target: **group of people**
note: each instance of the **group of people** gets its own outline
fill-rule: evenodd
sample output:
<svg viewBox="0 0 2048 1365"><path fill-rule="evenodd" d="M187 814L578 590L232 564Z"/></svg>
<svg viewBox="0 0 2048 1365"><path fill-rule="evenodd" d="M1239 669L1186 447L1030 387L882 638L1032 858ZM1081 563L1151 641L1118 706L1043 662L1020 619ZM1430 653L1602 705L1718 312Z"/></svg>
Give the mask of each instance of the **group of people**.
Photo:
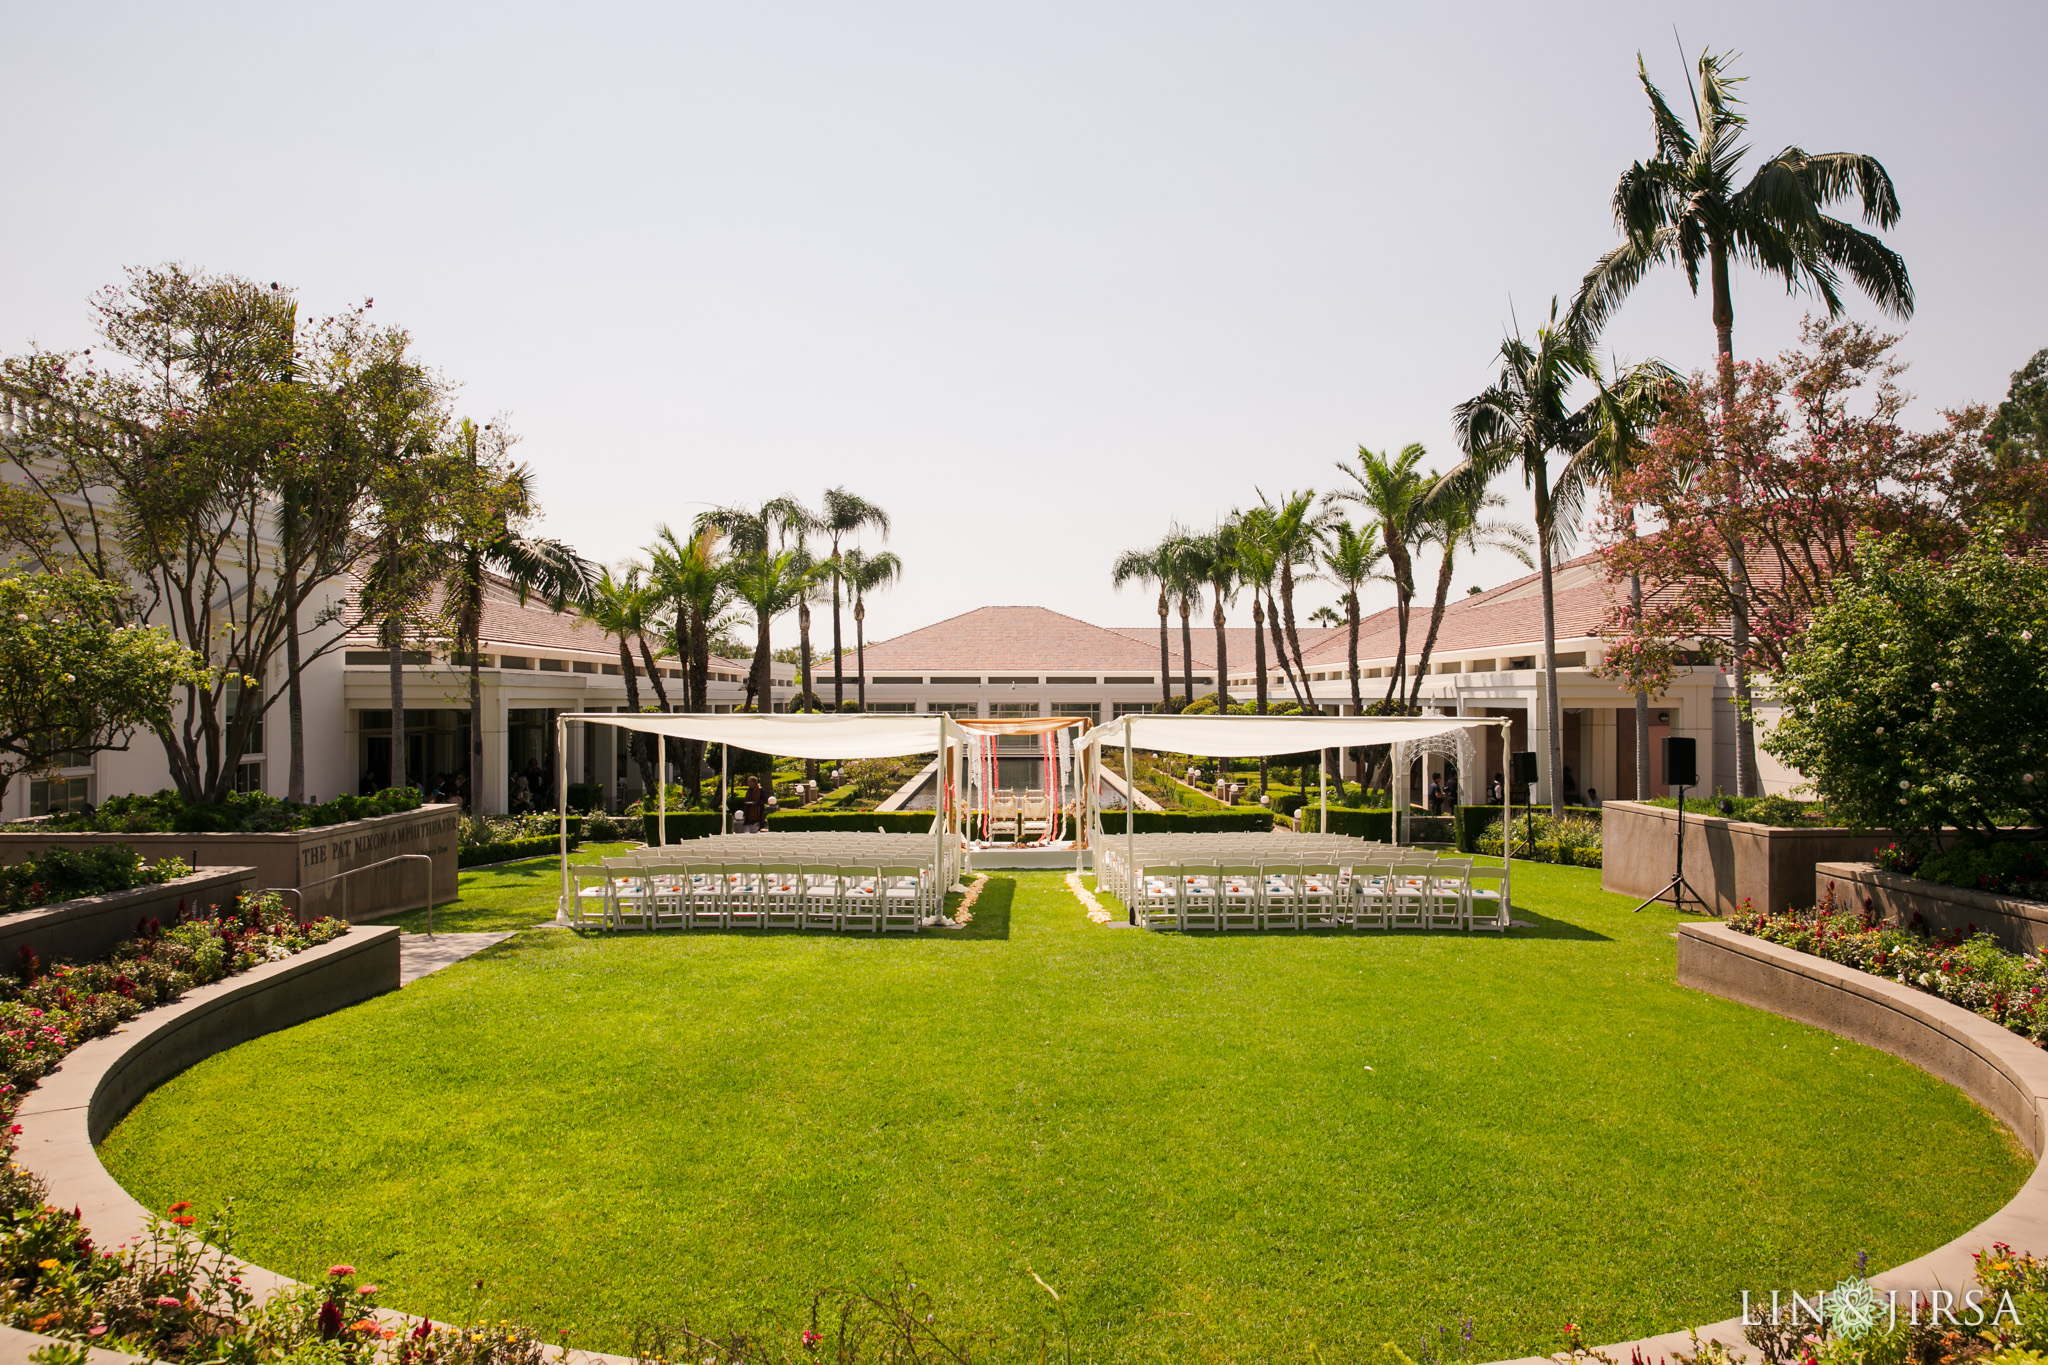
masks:
<svg viewBox="0 0 2048 1365"><path fill-rule="evenodd" d="M467 773L448 772L417 783L421 788L424 800L430 803L443 803L452 802L467 810L470 803L470 789ZM388 774L365 768L359 784L359 795L366 797L372 796L389 785Z"/></svg>

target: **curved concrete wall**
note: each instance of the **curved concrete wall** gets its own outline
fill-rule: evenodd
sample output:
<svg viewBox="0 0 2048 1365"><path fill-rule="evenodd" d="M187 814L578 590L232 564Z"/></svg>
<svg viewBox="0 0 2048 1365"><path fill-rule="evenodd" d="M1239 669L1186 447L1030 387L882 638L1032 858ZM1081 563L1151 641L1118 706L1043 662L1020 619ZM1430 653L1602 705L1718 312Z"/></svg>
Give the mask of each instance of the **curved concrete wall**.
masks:
<svg viewBox="0 0 2048 1365"><path fill-rule="evenodd" d="M1709 923L1688 923L1678 927L1678 983L1818 1027L1894 1055L1956 1086L2004 1122L2038 1160L2048 1142L2048 1054L2013 1032L1927 993ZM2048 1250L2048 1164L2039 1164L2012 1201L1968 1232L1906 1264L1869 1277L1878 1291L1966 1287L1975 1277L1971 1253L2001 1241L2020 1249ZM1690 1350L1690 1333L1680 1331L1600 1348L1620 1360L1637 1350L1651 1360ZM1747 1354L1739 1316L1694 1329L1702 1341L1716 1339Z"/></svg>
<svg viewBox="0 0 2048 1365"><path fill-rule="evenodd" d="M0 962L12 966L26 946L46 961L63 958L81 962L107 955L122 942L137 936L140 925L153 918L167 925L175 921L180 904L193 911L229 904L239 892L255 888L256 871L249 867L206 867L166 883L57 903L0 917Z"/></svg>

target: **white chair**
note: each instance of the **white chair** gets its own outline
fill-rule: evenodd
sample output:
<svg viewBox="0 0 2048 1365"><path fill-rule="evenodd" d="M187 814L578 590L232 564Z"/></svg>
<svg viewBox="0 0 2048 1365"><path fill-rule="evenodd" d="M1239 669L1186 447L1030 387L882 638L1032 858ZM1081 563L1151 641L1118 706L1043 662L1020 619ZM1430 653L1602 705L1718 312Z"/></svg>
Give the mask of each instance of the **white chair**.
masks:
<svg viewBox="0 0 2048 1365"><path fill-rule="evenodd" d="M1201 929L1215 931L1221 928L1221 879L1219 866L1183 863L1179 866L1180 904L1178 915L1182 930Z"/></svg>
<svg viewBox="0 0 2048 1365"><path fill-rule="evenodd" d="M658 930L664 927L688 927L691 913L689 903L693 893L692 868L682 864L644 864L643 870L648 891L648 914L650 927Z"/></svg>
<svg viewBox="0 0 2048 1365"><path fill-rule="evenodd" d="M1220 903L1220 929L1226 932L1236 929L1256 930L1263 926L1265 910L1265 888L1262 867L1256 863L1219 864L1217 890Z"/></svg>
<svg viewBox="0 0 2048 1365"><path fill-rule="evenodd" d="M1362 862L1353 865L1349 887L1349 923L1353 929L1386 929L1388 925L1392 891L1389 865L1381 862Z"/></svg>
<svg viewBox="0 0 2048 1365"><path fill-rule="evenodd" d="M879 869L863 869L849 872L843 883L839 922L842 930L862 929L877 933L881 927L883 909L880 890Z"/></svg>
<svg viewBox="0 0 2048 1365"><path fill-rule="evenodd" d="M612 887L609 872L599 864L573 865L570 869L572 890L570 920L575 927L606 927L610 924Z"/></svg>
<svg viewBox="0 0 2048 1365"><path fill-rule="evenodd" d="M885 932L918 932L924 917L924 892L925 868L915 865L894 864L877 867L878 898L882 909L880 929Z"/></svg>
<svg viewBox="0 0 2048 1365"><path fill-rule="evenodd" d="M634 860L624 857L603 859L611 891L610 918L614 928L630 920L643 928L648 927L650 917L648 887L643 875L644 866Z"/></svg>
<svg viewBox="0 0 2048 1365"><path fill-rule="evenodd" d="M1137 920L1142 927L1155 930L1172 930L1180 927L1185 878L1179 865L1164 865L1146 869L1141 892L1136 904Z"/></svg>
<svg viewBox="0 0 2048 1365"><path fill-rule="evenodd" d="M797 929L803 925L806 888L798 865L791 863L763 864L760 869L763 927Z"/></svg>
<svg viewBox="0 0 2048 1365"><path fill-rule="evenodd" d="M1337 927L1345 923L1343 886L1339 867L1333 862L1305 861L1299 869L1295 887L1296 906L1301 928L1322 928Z"/></svg>
<svg viewBox="0 0 2048 1365"><path fill-rule="evenodd" d="M1440 859L1431 870L1432 895L1427 908L1427 928L1454 928L1466 931L1471 929L1472 909L1470 878L1472 865L1469 859Z"/></svg>
<svg viewBox="0 0 2048 1365"><path fill-rule="evenodd" d="M840 929L844 878L838 868L826 866L806 866L800 878L804 890L801 906L801 927L805 929L829 929L836 932Z"/></svg>

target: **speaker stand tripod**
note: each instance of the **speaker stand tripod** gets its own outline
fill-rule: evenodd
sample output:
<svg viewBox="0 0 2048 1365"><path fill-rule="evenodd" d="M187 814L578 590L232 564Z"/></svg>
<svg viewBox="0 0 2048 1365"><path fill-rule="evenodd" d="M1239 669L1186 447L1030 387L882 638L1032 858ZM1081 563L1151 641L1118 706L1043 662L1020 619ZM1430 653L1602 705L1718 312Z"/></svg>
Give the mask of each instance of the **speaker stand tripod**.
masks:
<svg viewBox="0 0 2048 1365"><path fill-rule="evenodd" d="M1636 907L1632 913L1638 913L1649 905L1662 902L1668 897L1675 910L1683 913L1685 899L1689 898L1700 906L1703 913L1713 914L1708 904L1686 880L1683 870L1683 817L1686 786L1679 785L1676 864L1674 877L1661 889Z"/></svg>

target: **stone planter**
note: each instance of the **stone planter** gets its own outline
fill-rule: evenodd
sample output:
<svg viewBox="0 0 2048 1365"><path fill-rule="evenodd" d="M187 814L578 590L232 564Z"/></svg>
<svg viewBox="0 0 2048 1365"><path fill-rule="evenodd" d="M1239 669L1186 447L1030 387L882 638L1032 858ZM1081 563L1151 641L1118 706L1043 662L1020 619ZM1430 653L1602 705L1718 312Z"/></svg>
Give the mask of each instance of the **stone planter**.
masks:
<svg viewBox="0 0 2048 1365"><path fill-rule="evenodd" d="M1684 818L1686 878L1714 914L1727 915L1748 899L1757 909L1782 910L1812 906L1817 865L1867 858L1875 847L1891 840L1888 831L1859 832L1843 828L1776 827L1714 816L1701 816L1688 811ZM1640 898L1652 896L1670 880L1674 869L1678 811L1637 802L1610 801L1603 804L1603 890Z"/></svg>
<svg viewBox="0 0 2048 1365"><path fill-rule="evenodd" d="M1838 905L1850 908L1865 907L1885 924L1934 932L1954 931L1967 935L1981 931L1994 934L2008 951L2029 953L2048 948L2048 904L1937 884L1885 870L1869 862L1829 862L1816 867L1815 892L1817 904L1832 887Z"/></svg>
<svg viewBox="0 0 2048 1365"><path fill-rule="evenodd" d="M227 904L239 893L256 885L256 870L248 867L208 868L162 884L62 902L0 917L0 964L14 964L23 948L29 948L45 961L60 958L83 961L104 956L124 940L135 938L141 925L154 918L167 926L174 922L181 905L194 912Z"/></svg>
<svg viewBox="0 0 2048 1365"><path fill-rule="evenodd" d="M434 804L407 812L311 829L276 833L0 833L0 860L11 864L51 847L84 847L107 843L127 844L147 859L178 855L198 867L253 867L257 889L296 888L301 891L301 911L306 917L331 916L357 922L420 907L426 899L429 879L426 866L416 861L394 863L360 875L341 876L400 854L424 854L432 859L432 895L437 904L455 899L458 887L457 843L460 811L454 804Z"/></svg>

